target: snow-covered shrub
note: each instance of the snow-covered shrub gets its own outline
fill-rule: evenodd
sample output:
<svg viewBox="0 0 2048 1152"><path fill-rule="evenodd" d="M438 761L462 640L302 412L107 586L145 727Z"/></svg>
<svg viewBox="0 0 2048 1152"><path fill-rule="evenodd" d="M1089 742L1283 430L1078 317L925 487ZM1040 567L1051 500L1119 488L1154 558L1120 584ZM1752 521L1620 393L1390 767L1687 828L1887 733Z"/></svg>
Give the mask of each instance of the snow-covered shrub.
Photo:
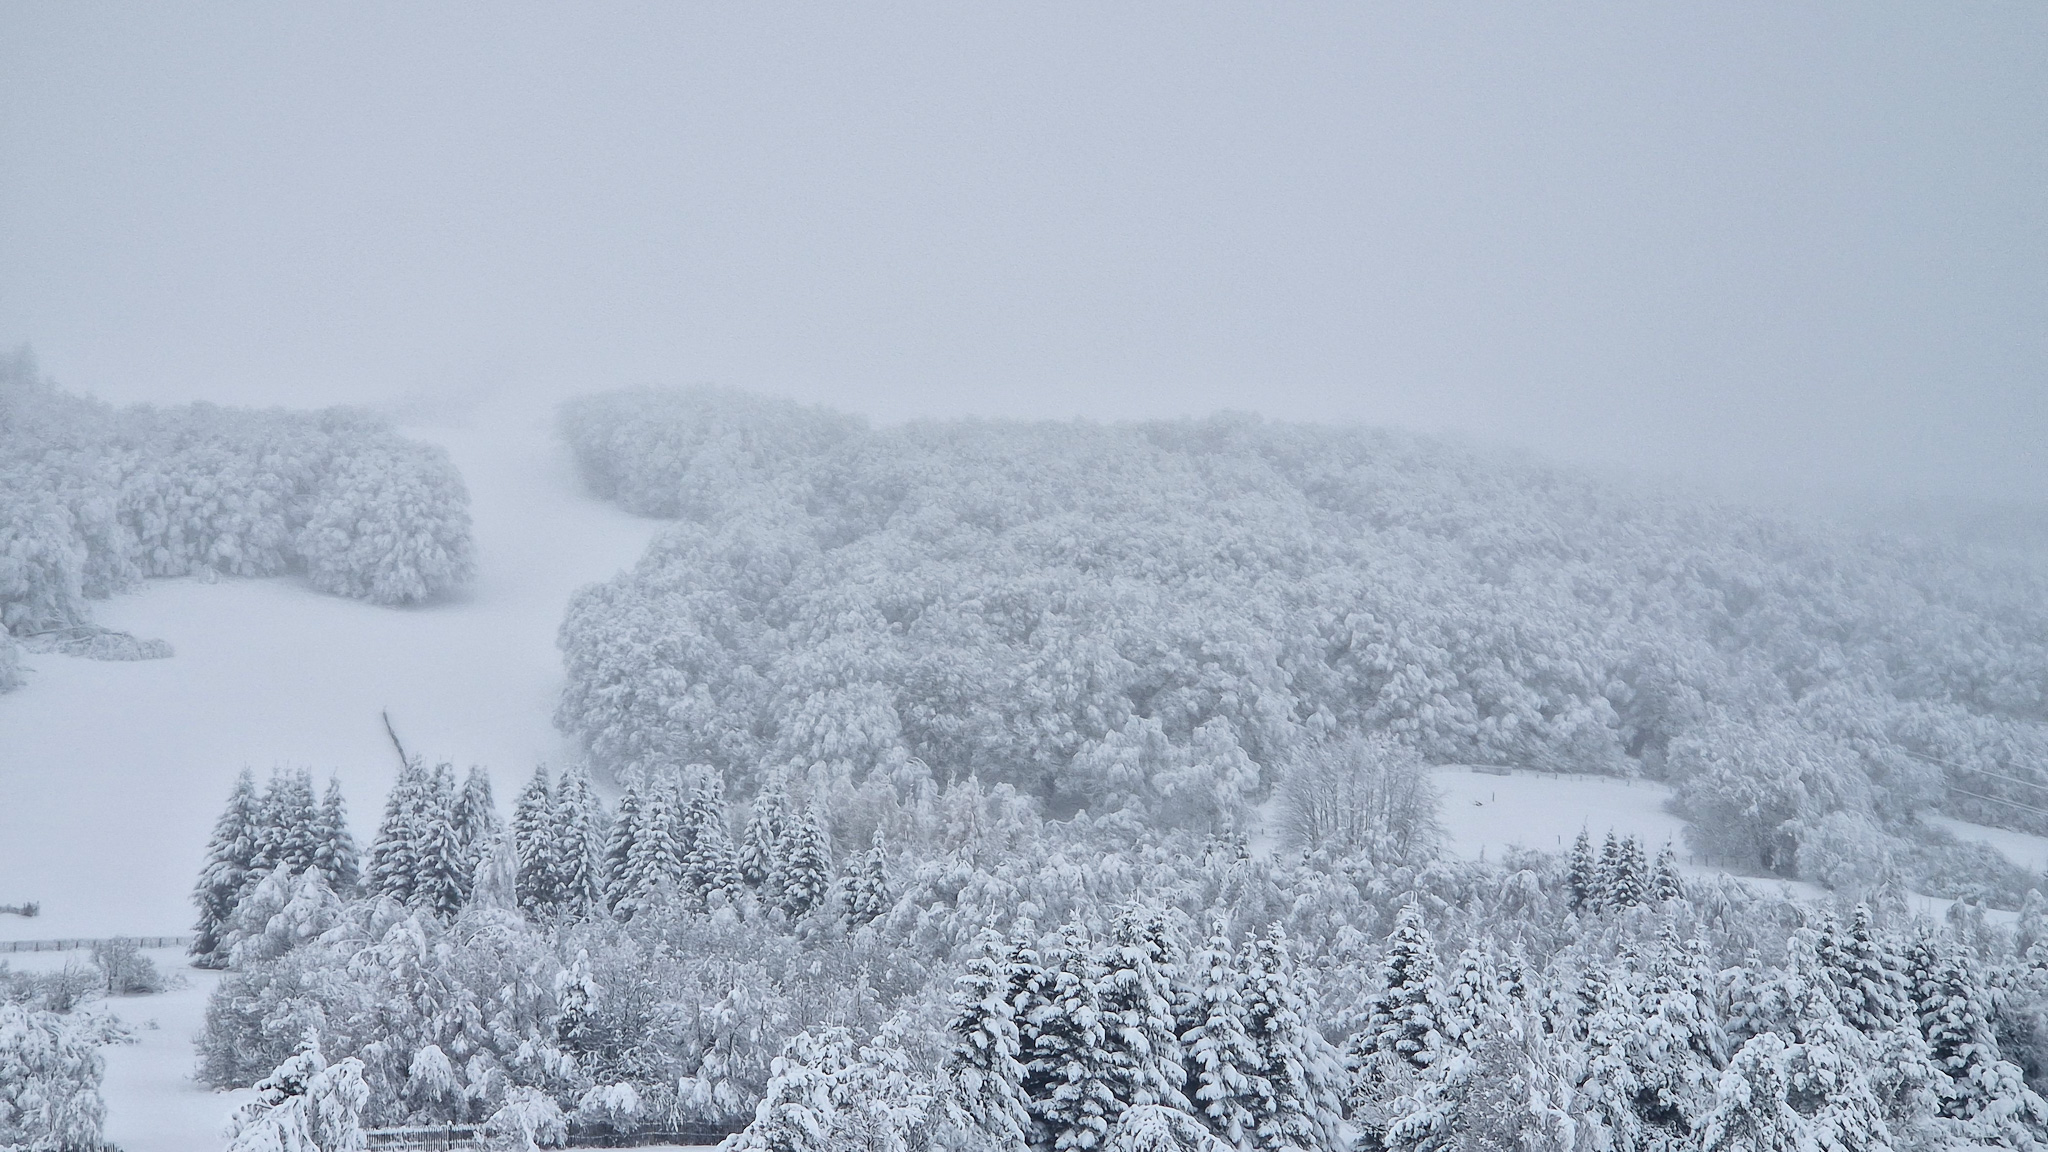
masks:
<svg viewBox="0 0 2048 1152"><path fill-rule="evenodd" d="M530 1086L518 1086L508 1090L502 1103L483 1125L487 1135L513 1152L536 1152L541 1148L561 1147L567 1140L567 1129L564 1114L553 1098L541 1090Z"/></svg>
<svg viewBox="0 0 2048 1152"><path fill-rule="evenodd" d="M0 1148L19 1148L37 1152L102 1152L105 1109L100 1090L105 1067L99 1047L124 1035L106 1019L25 1008L17 1004L0 1002Z"/></svg>
<svg viewBox="0 0 2048 1152"><path fill-rule="evenodd" d="M91 949L93 965L101 972L103 990L110 995L141 995L162 992L169 985L150 957L144 956L133 940L117 938L95 942Z"/></svg>
<svg viewBox="0 0 2048 1152"><path fill-rule="evenodd" d="M352 1058L330 1063L323 1057L317 1039L309 1035L297 1053L256 1084L257 1099L240 1107L230 1120L228 1152L360 1152L368 1146L362 1120L370 1095L362 1075L362 1062Z"/></svg>

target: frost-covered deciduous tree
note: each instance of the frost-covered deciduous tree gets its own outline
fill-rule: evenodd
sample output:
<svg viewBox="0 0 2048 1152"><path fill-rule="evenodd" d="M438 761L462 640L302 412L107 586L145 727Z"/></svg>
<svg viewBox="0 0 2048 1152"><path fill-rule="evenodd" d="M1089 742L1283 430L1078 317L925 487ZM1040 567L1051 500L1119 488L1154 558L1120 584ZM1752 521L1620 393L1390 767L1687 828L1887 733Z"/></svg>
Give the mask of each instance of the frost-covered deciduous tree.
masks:
<svg viewBox="0 0 2048 1152"><path fill-rule="evenodd" d="M257 1098L237 1110L228 1126L229 1152L360 1152L368 1147L362 1121L369 1097L361 1060L350 1058L329 1064L323 1056L317 1041L309 1037L297 1053L256 1084Z"/></svg>

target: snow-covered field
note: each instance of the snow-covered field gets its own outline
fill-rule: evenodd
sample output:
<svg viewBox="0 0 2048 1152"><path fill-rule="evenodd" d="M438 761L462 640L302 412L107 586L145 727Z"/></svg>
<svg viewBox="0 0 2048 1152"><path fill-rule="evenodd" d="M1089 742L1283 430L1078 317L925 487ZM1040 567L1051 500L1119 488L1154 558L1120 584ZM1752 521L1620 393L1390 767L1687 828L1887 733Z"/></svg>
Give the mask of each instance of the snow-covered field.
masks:
<svg viewBox="0 0 2048 1152"><path fill-rule="evenodd" d="M2048 872L2048 837L1972 823L1941 815L1925 815L1922 819L1953 834L1960 840L1982 842L1997 850L2015 864L2038 873Z"/></svg>
<svg viewBox="0 0 2048 1152"><path fill-rule="evenodd" d="M1443 798L1441 816L1453 855L1497 860L1504 849L1516 846L1550 852L1566 851L1582 829L1589 832L1597 846L1610 830L1619 836L1637 836L1652 855L1669 842L1685 860L1684 821L1665 810L1672 791L1656 782L1519 771L1504 775L1467 767L1444 767L1432 774Z"/></svg>
<svg viewBox="0 0 2048 1152"><path fill-rule="evenodd" d="M571 591L633 562L658 526L582 495L540 403L506 403L475 414L463 426L410 431L448 446L471 489L481 575L459 600L411 610L384 608L316 593L296 580L164 581L96 606L99 623L172 642L177 655L161 662L111 663L48 655L32 656L28 686L0 700L0 903L39 900L40 919L0 916L0 940L186 932L192 914L187 898L211 824L239 770L301 765L343 779L358 839L368 840L397 763L378 716L388 708L408 748L431 759L487 765L506 798L540 762L562 763L572 752L549 722L562 674L553 638Z"/></svg>

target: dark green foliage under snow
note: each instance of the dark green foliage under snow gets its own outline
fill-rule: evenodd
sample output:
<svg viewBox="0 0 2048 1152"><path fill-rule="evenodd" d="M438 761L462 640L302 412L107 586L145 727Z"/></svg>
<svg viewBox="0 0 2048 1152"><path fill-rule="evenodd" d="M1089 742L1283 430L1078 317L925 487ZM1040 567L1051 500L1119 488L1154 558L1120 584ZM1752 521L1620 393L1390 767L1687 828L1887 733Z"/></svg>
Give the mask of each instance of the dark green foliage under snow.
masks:
<svg viewBox="0 0 2048 1152"><path fill-rule="evenodd" d="M831 413L716 392L624 392L569 404L562 425L594 488L636 512L679 518L631 571L576 596L560 634L570 675L557 720L615 772L707 763L742 797L784 770L857 781L917 759L947 778L1008 782L1060 809L1127 810L1173 826L1227 832L1318 744L1367 732L1391 737L1429 760L1655 776L1674 783L1704 852L1742 868L1843 877L1946 873L1942 890L2014 897L2025 888L2000 877L1979 890L1913 819L1931 807L1997 825L2044 829L2034 809L2048 780L2048 583L2040 570L1941 549L1793 525L1732 508L1629 492L1557 469L1484 457L1407 436L1235 418L1125 425L922 422L880 429Z"/></svg>
<svg viewBox="0 0 2048 1152"><path fill-rule="evenodd" d="M383 420L358 410L332 409L316 412L229 409L208 405L118 408L61 393L37 378L32 360L23 352L0 358L0 631L11 635L91 639L86 602L133 587L143 578L192 575L265 576L301 571L320 590L391 605L424 600L468 578L473 565L467 492L443 450L398 437ZM0 689L13 679L14 643L0 639Z"/></svg>

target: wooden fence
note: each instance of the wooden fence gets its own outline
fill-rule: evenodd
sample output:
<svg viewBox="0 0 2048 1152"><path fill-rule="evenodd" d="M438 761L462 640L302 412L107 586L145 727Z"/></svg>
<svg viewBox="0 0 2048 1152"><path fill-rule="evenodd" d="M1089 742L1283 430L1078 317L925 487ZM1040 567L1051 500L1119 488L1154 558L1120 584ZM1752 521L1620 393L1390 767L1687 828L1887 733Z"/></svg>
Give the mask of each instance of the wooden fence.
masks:
<svg viewBox="0 0 2048 1152"><path fill-rule="evenodd" d="M129 936L122 937L0 941L0 953L45 952L59 952L90 949L98 944L125 941L144 949L179 947L189 947L192 938L188 936Z"/></svg>

